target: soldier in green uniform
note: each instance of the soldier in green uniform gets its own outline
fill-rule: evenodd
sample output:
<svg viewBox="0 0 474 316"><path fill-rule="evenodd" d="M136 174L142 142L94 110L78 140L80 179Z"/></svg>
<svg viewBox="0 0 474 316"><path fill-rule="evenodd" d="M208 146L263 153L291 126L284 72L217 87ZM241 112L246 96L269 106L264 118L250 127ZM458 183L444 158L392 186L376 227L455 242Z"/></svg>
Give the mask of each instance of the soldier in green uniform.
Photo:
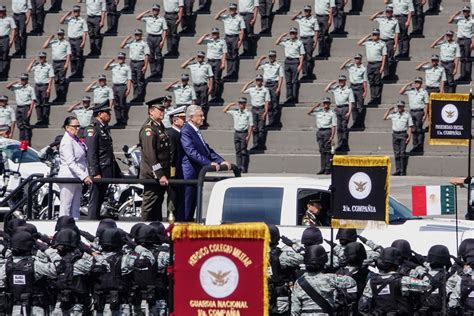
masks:
<svg viewBox="0 0 474 316"><path fill-rule="evenodd" d="M307 209L303 217L302 221L302 225L305 226L323 226L322 222L320 220L317 216L321 213L321 209L322 207L319 199L312 200L308 201L307 205Z"/></svg>
<svg viewBox="0 0 474 316"><path fill-rule="evenodd" d="M170 140L162 121L164 117L165 108L162 103L162 98L157 98L146 103L148 106L148 112L149 116L139 132L139 143L141 147L142 155L140 166L140 179L155 179L159 181L159 185L144 185L143 201L142 208L142 219L145 221L162 221L162 205L170 176Z"/></svg>

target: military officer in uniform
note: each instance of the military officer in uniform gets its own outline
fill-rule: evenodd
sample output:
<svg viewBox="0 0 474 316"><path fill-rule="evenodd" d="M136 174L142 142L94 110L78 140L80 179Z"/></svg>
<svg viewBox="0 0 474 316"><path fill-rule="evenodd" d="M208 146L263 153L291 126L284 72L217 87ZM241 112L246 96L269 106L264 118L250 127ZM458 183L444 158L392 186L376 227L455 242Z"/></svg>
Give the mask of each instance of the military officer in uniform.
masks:
<svg viewBox="0 0 474 316"><path fill-rule="evenodd" d="M261 30L259 34L261 36L267 37L271 37L272 33L271 34L274 15L273 12L274 0L259 0L259 9L261 24Z"/></svg>
<svg viewBox="0 0 474 316"><path fill-rule="evenodd" d="M167 129L171 127L172 123L172 121L169 115L169 113L175 110L175 108L176 107L172 106L172 97L171 95L167 95L167 96L162 97L162 104L164 105L165 109L164 119L162 120L163 124Z"/></svg>
<svg viewBox="0 0 474 316"><path fill-rule="evenodd" d="M269 90L270 94L270 102L268 118L268 123L267 128L275 129L279 129L282 127L281 118L280 93L284 78L284 71L283 67L277 60L277 55L276 51L272 50L268 53L268 62L263 62L266 56L261 56L258 60L256 64L256 70L263 70L263 78L265 83L265 87Z"/></svg>
<svg viewBox="0 0 474 316"><path fill-rule="evenodd" d="M9 61L9 57L10 47L12 46L16 39L17 28L14 19L6 15L6 8L4 5L0 5L0 78L8 78Z"/></svg>
<svg viewBox="0 0 474 316"><path fill-rule="evenodd" d="M329 33L329 29L333 22L333 13L335 5L335 0L314 0L314 9L315 13L319 26L319 52L318 57L325 58L330 57L330 48L332 40Z"/></svg>
<svg viewBox="0 0 474 316"><path fill-rule="evenodd" d="M274 44L284 47L285 51L285 71L286 89L287 99L284 104L293 104L298 103L299 95L299 75L302 71L305 54L305 50L303 42L298 37L297 28L291 27L289 33L285 33L280 36ZM282 39L289 34L291 37L284 40Z"/></svg>
<svg viewBox="0 0 474 316"><path fill-rule="evenodd" d="M101 104L96 104L93 109L94 119L85 132L85 143L87 147L87 155L89 175L94 179L109 178L114 178L121 177L121 171L115 159L112 138L108 127L111 117L110 113L111 109L108 102ZM100 214L100 210L109 184L94 183L91 188L89 203L88 219L97 219L105 214ZM110 217L110 214L105 215Z"/></svg>
<svg viewBox="0 0 474 316"><path fill-rule="evenodd" d="M224 14L227 9L222 10L215 15L215 20L222 21L224 25L225 39L227 46L227 73L223 80L237 80L239 71L239 49L243 43L245 28L245 22L241 16L237 14L237 6L234 2L229 5L229 14Z"/></svg>
<svg viewBox="0 0 474 316"><path fill-rule="evenodd" d="M337 117L337 127L338 145L335 150L338 151L346 152L350 151L349 146L349 132L348 125L349 119L351 115L354 102L355 101L353 92L351 88L346 85L347 77L344 75L340 75L338 79L338 85L335 80L328 84L324 91L328 92L333 93L335 100L336 106L335 113Z"/></svg>
<svg viewBox="0 0 474 316"><path fill-rule="evenodd" d="M340 71L346 69L349 74L350 88L352 89L354 96L354 104L355 106L352 113L353 115L353 124L350 130L353 131L365 131L365 125L366 109L364 100L367 93L367 71L366 67L362 63L362 55L358 53L354 57L353 62L351 62L351 59L346 60L340 67Z"/></svg>
<svg viewBox="0 0 474 316"><path fill-rule="evenodd" d="M28 82L29 78L28 74L25 73L20 75L20 80L16 80L7 84L6 89L10 90L14 93L17 106L16 105L15 117L16 115L17 126L19 130L19 139L28 141L31 145L32 132L30 124L30 119L32 112L35 107L36 103L36 97L34 89Z"/></svg>
<svg viewBox="0 0 474 316"><path fill-rule="evenodd" d="M435 54L431 58L431 65L428 61L420 63L416 68L417 70L425 72L425 76L426 88L429 94L433 93L444 93L444 83L447 81L445 69L439 65L439 56Z"/></svg>
<svg viewBox="0 0 474 316"><path fill-rule="evenodd" d="M460 48L459 44L455 42L453 38L455 32L448 30L445 36L441 36L431 44L431 48L440 48L440 53L441 65L445 70L446 74L445 93L455 93L456 87L454 77L457 73L459 68L459 60L461 56Z"/></svg>
<svg viewBox="0 0 474 316"><path fill-rule="evenodd" d="M183 0L163 0L163 5L165 13L164 17L166 21L168 30L167 45L168 53L164 56L169 57L175 57L179 56L178 45L179 47L179 35L177 29L182 20L184 3Z"/></svg>
<svg viewBox="0 0 474 316"><path fill-rule="evenodd" d="M409 155L422 155L424 151L424 131L423 124L427 117L428 113L429 93L422 87L423 81L422 77L418 77L413 81L408 83L401 88L400 93L402 95L406 95L408 98L410 110L410 114L412 118L413 124L412 137L413 135L413 147Z"/></svg>
<svg viewBox="0 0 474 316"><path fill-rule="evenodd" d="M77 137L83 138L85 137L84 132L85 130L91 123L93 115L93 111L91 105L91 99L89 96L85 96L82 98L82 102L78 102L72 105L68 108L68 112L73 114L78 120L80 125L80 129Z"/></svg>
<svg viewBox="0 0 474 316"><path fill-rule="evenodd" d="M101 32L101 28L104 26L107 9L105 0L86 0L87 16L87 21L90 43L90 47L91 51L87 57L96 58L101 55L103 39Z"/></svg>
<svg viewBox="0 0 474 316"><path fill-rule="evenodd" d="M132 82L134 90L134 97L131 101L131 103L143 103L146 94L145 87L145 75L148 68L150 49L148 45L142 38L142 30L136 29L134 32L134 40L130 41L131 35L127 36L122 42L119 48L129 48L130 61L130 66L132 74Z"/></svg>
<svg viewBox="0 0 474 316"><path fill-rule="evenodd" d="M206 54L202 51L197 52L197 57L193 57L185 61L181 66L182 69L189 69L190 71L194 89L196 93L197 100L197 104L200 104L205 116L204 122L202 126L204 128L208 127L207 116L209 109L208 97L213 89L214 79L214 75L212 71L212 67L204 60ZM197 60L194 62L192 61Z"/></svg>
<svg viewBox="0 0 474 316"><path fill-rule="evenodd" d="M410 38L408 31L411 24L412 16L414 11L413 0L385 0L386 5L387 4L391 3L393 7L393 13L399 24L399 29L400 33L398 39L398 47L399 53L396 57L399 59L401 58L405 59L409 58Z"/></svg>
<svg viewBox="0 0 474 316"><path fill-rule="evenodd" d="M176 106L180 106L184 105L187 106L192 104L196 104L197 98L196 93L193 87L189 85L189 74L181 74L181 83L180 80L176 80L165 87L165 90L174 92L175 98L175 102Z"/></svg>
<svg viewBox="0 0 474 316"><path fill-rule="evenodd" d="M243 52L241 57L252 57L256 55L256 38L254 32L254 27L259 11L259 0L238 0L238 11L240 15L244 20L245 26L243 41Z"/></svg>
<svg viewBox="0 0 474 316"><path fill-rule="evenodd" d="M72 11L67 12L60 20L60 24L67 24L68 28L68 37L71 47L71 72L70 79L80 79L83 77L84 59L84 48L87 40L88 28L87 21L80 16L81 12L81 7L78 5L74 5Z"/></svg>
<svg viewBox="0 0 474 316"><path fill-rule="evenodd" d="M115 127L122 128L126 126L128 119L128 115L130 107L126 100L131 90L132 86L132 79L131 70L129 66L125 63L126 53L120 52L117 56L118 61L116 63L114 59L109 60L105 66L104 65L104 70L112 70L112 77L114 97L114 106L116 121Z"/></svg>
<svg viewBox="0 0 474 316"><path fill-rule="evenodd" d="M391 80L396 79L395 77L397 61L395 59L395 52L399 43L400 29L398 21L393 17L393 9L391 6L387 6L385 10L385 16L381 10L370 17L369 16L369 20L378 22L380 33L380 39L385 43L387 50L387 56L386 61L387 63L384 68L385 72L384 75L384 79L388 79Z"/></svg>
<svg viewBox="0 0 474 316"><path fill-rule="evenodd" d="M213 88L211 92L212 100L211 98L210 103L219 103L223 102L222 96L223 90L222 74L224 69L226 68L227 58L227 45L225 41L219 37L219 29L215 27L211 29L211 36L207 33L203 35L198 39L197 44L200 45L207 45L207 53L206 55L208 64L211 66L214 77L214 81Z"/></svg>
<svg viewBox="0 0 474 316"><path fill-rule="evenodd" d="M15 48L16 50L12 57L20 58L24 58L26 54L27 32L27 27L30 21L32 9L31 2L30 0L12 0L12 7L13 17L16 27Z"/></svg>
<svg viewBox="0 0 474 316"><path fill-rule="evenodd" d="M306 206L306 210L302 220L302 225L305 226L325 226L318 217L318 216L321 212L322 207L320 199L312 199L314 200L309 200Z"/></svg>
<svg viewBox="0 0 474 316"><path fill-rule="evenodd" d="M259 74L255 76L255 87L248 87L254 82L253 80L245 84L240 93L249 94L252 108L253 134L253 146L251 149L252 152L260 152L266 150L266 127L265 123L269 110L270 94L267 88L263 86L263 76Z"/></svg>
<svg viewBox="0 0 474 316"><path fill-rule="evenodd" d="M305 51L305 54L301 80L313 80L317 78L314 74L314 62L313 53L318 43L319 29L319 25L317 19L312 15L311 10L311 6L305 4L303 11L304 12L299 12L293 16L292 20L296 21L299 25L299 29L300 39L303 43Z"/></svg>
<svg viewBox="0 0 474 316"><path fill-rule="evenodd" d="M66 74L70 64L71 56L71 46L69 42L64 38L64 29L57 29L57 39L54 39L55 35L50 35L48 39L45 42L43 46L44 49L51 48L52 52L53 65L55 77L55 82L56 98L53 102L65 103L66 99L67 89L67 85Z"/></svg>
<svg viewBox="0 0 474 316"><path fill-rule="evenodd" d="M384 116L384 120L392 120L392 140L394 153L394 157L396 166L396 171L392 174L395 176L405 176L407 167L408 158L406 152L406 146L410 141L412 134L413 123L412 118L405 110L405 102L401 100L397 102L397 107L392 107L387 110Z"/></svg>
<svg viewBox="0 0 474 316"><path fill-rule="evenodd" d="M12 107L8 105L8 97L4 95L0 95L0 137L8 138L12 138L15 129L16 121L15 112Z"/></svg>
<svg viewBox="0 0 474 316"><path fill-rule="evenodd" d="M330 174L331 172L332 144L336 133L337 119L336 115L330 107L331 103L331 98L325 97L322 101L311 107L307 113L309 115L315 116L318 130L316 134L316 139L319 146L321 165L320 171L318 171L317 175L326 174ZM321 104L323 108L320 108Z"/></svg>
<svg viewBox="0 0 474 316"><path fill-rule="evenodd" d="M457 41L460 47L461 59L460 76L457 81L466 82L470 82L472 79L471 75L472 71L472 62L470 59L471 55L472 43L474 20L471 15L471 8L468 6L464 6L462 10L455 13L451 16L448 22L457 24L458 27L457 32ZM459 15L462 13L462 16Z"/></svg>
<svg viewBox="0 0 474 316"><path fill-rule="evenodd" d="M106 104L112 109L114 105L113 100L114 102L114 94L111 88L107 86L107 80L106 76L102 74L98 76L98 80L93 81L86 87L85 92L89 92L93 91L93 98L94 108L100 105Z"/></svg>
<svg viewBox="0 0 474 316"><path fill-rule="evenodd" d="M377 105L381 103L382 91L383 86L382 84L381 77L384 72L384 69L387 57L387 48L385 43L380 40L380 29L373 29L372 33L359 40L358 45L366 47L366 55L368 64L367 68L367 72L368 80L370 85L371 99L368 103L368 105ZM371 40L368 39L372 36Z"/></svg>
<svg viewBox="0 0 474 316"><path fill-rule="evenodd" d="M413 25L412 29L412 33L410 35L411 38L421 38L425 36L423 36L425 17L425 13L423 12L423 8L426 2L426 0L413 0L414 11L412 17Z"/></svg>
<svg viewBox="0 0 474 316"><path fill-rule="evenodd" d="M161 79L163 70L164 61L162 51L168 35L168 27L164 18L159 15L161 7L158 4L154 4L151 11L149 10L143 12L136 17L137 20L146 23L147 43L150 49L149 61L151 73L149 79ZM153 13L150 15L147 13Z"/></svg>
<svg viewBox="0 0 474 316"><path fill-rule="evenodd" d="M249 141L252 136L253 120L252 113L246 108L247 104L247 98L241 97L238 101L239 109L231 108L237 104L233 103L230 103L224 107L223 112L229 114L233 117L234 133L234 142L236 154L236 163L240 170L244 173L248 173L249 159L249 154L247 148Z"/></svg>
<svg viewBox="0 0 474 316"><path fill-rule="evenodd" d="M157 185L144 185L143 201L142 206L142 220L147 221L162 221L162 205L170 176L170 140L162 121L165 109L161 102L161 98L147 102L149 116L145 123L140 130L139 139L142 155L140 166L140 179L157 179Z"/></svg>
<svg viewBox="0 0 474 316"><path fill-rule="evenodd" d="M54 76L54 71L52 66L48 63L46 61L47 54L44 52L40 52L38 56L39 61L33 58L28 67L27 70L28 73L33 71L34 75L35 85L35 94L37 98L36 108L37 118L37 122L34 127L47 127L49 124L50 108L49 99L51 92L52 84Z"/></svg>

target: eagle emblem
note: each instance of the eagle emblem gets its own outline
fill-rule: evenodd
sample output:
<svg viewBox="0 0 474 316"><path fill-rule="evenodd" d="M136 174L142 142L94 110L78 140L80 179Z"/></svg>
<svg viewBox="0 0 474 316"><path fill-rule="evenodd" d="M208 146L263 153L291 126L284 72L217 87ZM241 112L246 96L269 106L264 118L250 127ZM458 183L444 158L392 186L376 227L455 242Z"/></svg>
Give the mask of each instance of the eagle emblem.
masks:
<svg viewBox="0 0 474 316"><path fill-rule="evenodd" d="M447 110L445 111L448 118L452 118L454 116L455 112L456 111L449 111Z"/></svg>
<svg viewBox="0 0 474 316"><path fill-rule="evenodd" d="M365 189L367 182L357 182L356 181L352 182L356 185L356 191L361 192L365 191Z"/></svg>
<svg viewBox="0 0 474 316"><path fill-rule="evenodd" d="M224 273L221 271L215 272L208 270L208 273L211 275L212 279L212 283L217 286L223 286L227 283L229 279L228 276L229 275L231 271L229 271Z"/></svg>

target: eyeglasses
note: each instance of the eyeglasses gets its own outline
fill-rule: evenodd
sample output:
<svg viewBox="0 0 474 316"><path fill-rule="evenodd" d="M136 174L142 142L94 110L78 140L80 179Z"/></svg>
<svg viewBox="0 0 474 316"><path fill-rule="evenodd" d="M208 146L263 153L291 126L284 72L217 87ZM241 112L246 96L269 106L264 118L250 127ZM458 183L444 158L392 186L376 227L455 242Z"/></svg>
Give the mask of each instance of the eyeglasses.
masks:
<svg viewBox="0 0 474 316"><path fill-rule="evenodd" d="M82 126L78 125L70 125L68 126L76 129L78 129Z"/></svg>

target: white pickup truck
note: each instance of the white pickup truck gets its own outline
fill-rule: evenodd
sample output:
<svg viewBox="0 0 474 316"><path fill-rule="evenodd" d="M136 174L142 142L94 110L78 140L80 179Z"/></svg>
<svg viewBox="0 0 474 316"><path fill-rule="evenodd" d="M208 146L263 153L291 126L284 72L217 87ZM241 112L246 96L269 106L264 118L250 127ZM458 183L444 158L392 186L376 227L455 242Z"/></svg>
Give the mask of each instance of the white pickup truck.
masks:
<svg viewBox="0 0 474 316"><path fill-rule="evenodd" d="M293 239L299 240L303 231L306 227L300 225L305 211L306 203L316 196L321 196L323 212L329 210L330 202L330 179L317 179L306 177L243 177L227 179L217 182L212 189L205 220L205 225L217 225L222 223L243 222L262 222L278 225L281 234ZM389 198L389 216L390 224L384 229L360 229L359 234L385 247L390 246L394 239L406 239L411 243L413 250L425 255L432 245L439 244L447 245L451 254L456 255L456 235L454 219L424 219L412 216L412 211L392 197ZM466 238L470 238L474 233L474 221L458 220L459 232L458 236L459 242ZM324 238L330 239L330 227L321 227Z"/></svg>

